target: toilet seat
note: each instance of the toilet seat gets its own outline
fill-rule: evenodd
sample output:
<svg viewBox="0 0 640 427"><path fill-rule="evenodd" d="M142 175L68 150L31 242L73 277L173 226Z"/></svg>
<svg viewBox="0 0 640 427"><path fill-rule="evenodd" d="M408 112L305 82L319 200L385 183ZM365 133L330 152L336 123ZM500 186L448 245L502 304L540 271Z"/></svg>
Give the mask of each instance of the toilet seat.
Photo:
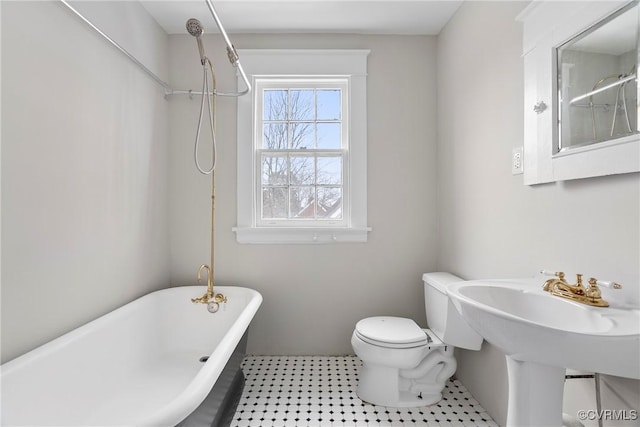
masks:
<svg viewBox="0 0 640 427"><path fill-rule="evenodd" d="M355 333L361 340L375 346L390 348L413 348L423 346L429 344L429 337L413 320L405 318L386 316L379 316L377 317L372 317L361 320L356 324Z"/></svg>

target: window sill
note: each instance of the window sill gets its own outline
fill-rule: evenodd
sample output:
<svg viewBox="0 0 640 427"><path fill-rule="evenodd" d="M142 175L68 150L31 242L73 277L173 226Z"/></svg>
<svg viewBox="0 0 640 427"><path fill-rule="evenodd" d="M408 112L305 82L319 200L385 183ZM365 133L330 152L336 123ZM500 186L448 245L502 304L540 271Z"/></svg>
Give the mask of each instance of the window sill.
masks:
<svg viewBox="0 0 640 427"><path fill-rule="evenodd" d="M304 228L264 227L260 228L256 227L233 227L238 243L247 244L319 244L367 242L368 234L371 230L371 227L361 228Z"/></svg>

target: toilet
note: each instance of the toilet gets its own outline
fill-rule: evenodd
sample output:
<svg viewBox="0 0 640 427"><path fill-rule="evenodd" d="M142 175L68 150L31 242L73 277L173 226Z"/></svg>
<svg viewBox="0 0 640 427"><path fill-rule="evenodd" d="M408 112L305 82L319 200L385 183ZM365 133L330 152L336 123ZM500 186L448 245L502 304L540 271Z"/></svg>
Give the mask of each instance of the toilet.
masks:
<svg viewBox="0 0 640 427"><path fill-rule="evenodd" d="M357 322L351 341L355 354L363 361L356 393L361 400L376 405L391 407L414 407L431 405L441 400L445 383L455 372L457 365L454 355L454 346L472 350L480 350L483 339L463 319L449 300L446 289L449 284L463 280L449 273L438 272L423 274L425 306L429 329L422 329L412 319L388 316L369 317Z"/></svg>

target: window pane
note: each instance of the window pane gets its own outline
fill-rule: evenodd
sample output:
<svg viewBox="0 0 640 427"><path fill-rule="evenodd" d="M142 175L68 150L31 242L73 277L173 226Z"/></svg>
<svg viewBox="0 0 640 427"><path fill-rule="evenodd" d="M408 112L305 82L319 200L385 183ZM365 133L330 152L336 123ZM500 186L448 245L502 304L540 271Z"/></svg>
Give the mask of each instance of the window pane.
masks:
<svg viewBox="0 0 640 427"><path fill-rule="evenodd" d="M317 90L317 120L341 120L341 91L332 89L333 90Z"/></svg>
<svg viewBox="0 0 640 427"><path fill-rule="evenodd" d="M291 143L291 148L296 149L311 149L315 148L314 124L310 122L303 122L301 123L290 123L289 127L290 131Z"/></svg>
<svg viewBox="0 0 640 427"><path fill-rule="evenodd" d="M290 90L290 98L289 102L290 108L290 120L294 121L301 120L314 120L315 116L315 107L314 90Z"/></svg>
<svg viewBox="0 0 640 427"><path fill-rule="evenodd" d="M286 120L287 96L287 89L283 90L264 90L263 95L263 120Z"/></svg>
<svg viewBox="0 0 640 427"><path fill-rule="evenodd" d="M271 149L287 149L287 127L285 123L265 123L263 126L263 139L262 148Z"/></svg>
<svg viewBox="0 0 640 427"><path fill-rule="evenodd" d="M262 201L262 219L271 218L275 219L287 217L287 189L280 187L264 187L262 193L263 198Z"/></svg>
<svg viewBox="0 0 640 427"><path fill-rule="evenodd" d="M342 219L342 187L319 187L317 190L318 195L317 214L317 218L332 219Z"/></svg>
<svg viewBox="0 0 640 427"><path fill-rule="evenodd" d="M323 157L318 157L317 164L317 184L342 184L342 157L335 156L329 157L321 156Z"/></svg>
<svg viewBox="0 0 640 427"><path fill-rule="evenodd" d="M286 156L271 156L267 155L263 156L262 167L262 184L267 185L288 185L287 174L287 160Z"/></svg>
<svg viewBox="0 0 640 427"><path fill-rule="evenodd" d="M322 149L337 149L341 148L341 123L317 123L317 148Z"/></svg>
<svg viewBox="0 0 640 427"><path fill-rule="evenodd" d="M314 157L310 156L290 156L290 180L291 185L315 184L315 170Z"/></svg>
<svg viewBox="0 0 640 427"><path fill-rule="evenodd" d="M308 218L312 219L315 218L315 202L314 204L315 194L314 187L290 187L290 214L291 218Z"/></svg>

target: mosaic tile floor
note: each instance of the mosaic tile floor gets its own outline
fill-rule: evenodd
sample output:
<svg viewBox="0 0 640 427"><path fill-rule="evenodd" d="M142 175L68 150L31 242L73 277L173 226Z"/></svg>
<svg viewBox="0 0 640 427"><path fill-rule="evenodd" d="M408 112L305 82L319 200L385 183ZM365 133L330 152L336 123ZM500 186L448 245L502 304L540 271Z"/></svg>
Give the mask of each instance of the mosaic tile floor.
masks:
<svg viewBox="0 0 640 427"><path fill-rule="evenodd" d="M243 370L246 380L245 388L234 417L231 427L260 427L267 426L320 427L327 426L354 427L387 426L391 427L414 426L425 426L496 427L498 426L458 380L449 380L443 394L443 399L436 405L414 408L388 408L364 403L354 394L361 362L357 357L291 356L248 356L243 363Z"/></svg>

